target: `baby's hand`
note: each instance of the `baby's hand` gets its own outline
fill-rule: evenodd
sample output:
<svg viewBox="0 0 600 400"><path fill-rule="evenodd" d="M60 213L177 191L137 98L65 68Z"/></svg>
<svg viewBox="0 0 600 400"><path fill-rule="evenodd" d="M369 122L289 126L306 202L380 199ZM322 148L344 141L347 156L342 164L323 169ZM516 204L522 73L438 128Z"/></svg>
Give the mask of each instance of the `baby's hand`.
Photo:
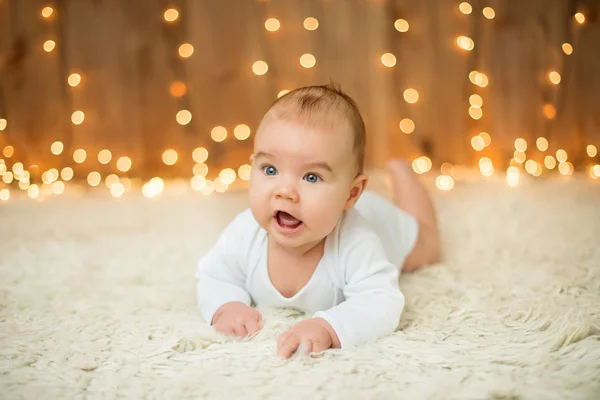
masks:
<svg viewBox="0 0 600 400"><path fill-rule="evenodd" d="M302 350L306 352L307 354L313 352L317 353L328 349L338 342L337 336L326 321L320 318L316 318L303 321L295 325L288 331L280 336L278 340L277 351L278 356L287 359L302 346ZM335 334L335 338L331 337Z"/></svg>
<svg viewBox="0 0 600 400"><path fill-rule="evenodd" d="M225 304L218 309L213 318L212 324L217 331L232 336L245 337L253 334L263 328L262 315L254 308L250 307L243 303L239 302L231 302Z"/></svg>

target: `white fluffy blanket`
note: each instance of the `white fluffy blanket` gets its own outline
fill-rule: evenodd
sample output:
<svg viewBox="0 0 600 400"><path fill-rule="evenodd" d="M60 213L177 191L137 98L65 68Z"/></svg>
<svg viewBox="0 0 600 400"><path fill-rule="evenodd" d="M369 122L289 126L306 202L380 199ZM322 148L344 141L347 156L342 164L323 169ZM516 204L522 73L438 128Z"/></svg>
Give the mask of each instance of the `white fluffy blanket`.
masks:
<svg viewBox="0 0 600 400"><path fill-rule="evenodd" d="M302 316L291 310L264 310L266 327L256 338L240 341L219 336L207 327L196 312L194 270L199 256L208 249L230 218L247 205L244 191L209 197L175 186L153 200L131 192L118 200L97 191L79 196L65 194L40 202L12 198L0 204L0 397L8 399L34 398L208 398L354 399L596 399L600 398L600 180L539 178L510 189L501 179L458 183L451 192L434 191L444 237L444 262L400 279L408 302L398 332L354 349L329 351L321 358L296 357L286 362L275 357L276 337Z"/></svg>

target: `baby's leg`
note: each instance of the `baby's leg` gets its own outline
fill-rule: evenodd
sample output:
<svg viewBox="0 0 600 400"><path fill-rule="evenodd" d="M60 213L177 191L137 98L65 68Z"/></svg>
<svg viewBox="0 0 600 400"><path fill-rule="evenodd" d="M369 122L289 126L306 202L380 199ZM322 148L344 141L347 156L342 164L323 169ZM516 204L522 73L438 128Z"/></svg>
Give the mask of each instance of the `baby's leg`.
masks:
<svg viewBox="0 0 600 400"><path fill-rule="evenodd" d="M407 258L402 270L404 272L410 272L429 264L437 262L440 254L440 241L437 220L432 201L426 190L419 182L408 161L401 159L389 161L388 168L391 174L392 190L392 199L394 204L398 207L416 218L419 223L419 233L417 241L413 249Z"/></svg>

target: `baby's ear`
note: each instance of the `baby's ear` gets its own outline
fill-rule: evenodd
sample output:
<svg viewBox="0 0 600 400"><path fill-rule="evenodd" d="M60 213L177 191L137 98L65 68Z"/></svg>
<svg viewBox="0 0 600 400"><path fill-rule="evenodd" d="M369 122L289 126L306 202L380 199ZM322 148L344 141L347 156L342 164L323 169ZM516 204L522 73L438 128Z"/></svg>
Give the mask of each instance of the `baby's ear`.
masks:
<svg viewBox="0 0 600 400"><path fill-rule="evenodd" d="M367 185L368 181L368 176L364 174L361 174L355 178L350 189L350 193L345 205L344 210L347 210L353 207L356 202L360 197L364 191Z"/></svg>

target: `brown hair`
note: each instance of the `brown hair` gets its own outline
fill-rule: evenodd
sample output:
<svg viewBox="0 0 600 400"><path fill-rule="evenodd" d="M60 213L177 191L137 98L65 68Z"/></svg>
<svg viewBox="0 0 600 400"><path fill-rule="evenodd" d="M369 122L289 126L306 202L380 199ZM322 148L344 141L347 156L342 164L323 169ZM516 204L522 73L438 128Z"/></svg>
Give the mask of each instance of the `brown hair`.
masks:
<svg viewBox="0 0 600 400"><path fill-rule="evenodd" d="M359 173L363 173L365 148L366 142L365 125L357 105L353 99L342 91L340 86L332 83L326 85L302 87L294 90L277 99L270 107L263 121L270 115L278 119L295 119L299 118L308 120L312 123L330 123L339 124L340 115L348 124L354 139L353 149L355 154Z"/></svg>

